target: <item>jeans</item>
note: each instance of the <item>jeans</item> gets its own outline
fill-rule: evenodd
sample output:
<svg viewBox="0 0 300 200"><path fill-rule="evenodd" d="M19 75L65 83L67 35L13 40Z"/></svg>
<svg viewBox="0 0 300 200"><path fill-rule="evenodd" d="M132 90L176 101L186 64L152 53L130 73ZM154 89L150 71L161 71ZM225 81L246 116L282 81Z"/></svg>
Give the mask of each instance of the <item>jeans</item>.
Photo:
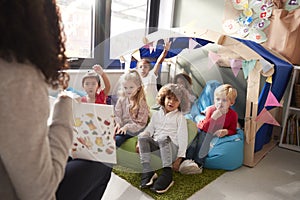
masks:
<svg viewBox="0 0 300 200"><path fill-rule="evenodd" d="M188 148L186 152L186 159L191 159L193 160L200 165L204 165L205 159L207 156L209 152L210 147L210 143L211 141L215 136L212 134L207 133L198 129L198 132L196 136Z"/></svg>
<svg viewBox="0 0 300 200"><path fill-rule="evenodd" d="M138 134L144 130L144 127L143 129L135 133L129 132L131 131L126 131L126 134L119 134L115 135L116 146L119 147L123 144L126 140L138 135Z"/></svg>
<svg viewBox="0 0 300 200"><path fill-rule="evenodd" d="M163 167L172 167L172 163L174 162L177 157L178 150L178 146L173 143L170 138L170 137L166 136L160 137L155 140L152 138L148 132L144 132L140 134L139 134L138 138L140 155L141 163L150 163L151 159L151 153L154 153L161 157Z"/></svg>

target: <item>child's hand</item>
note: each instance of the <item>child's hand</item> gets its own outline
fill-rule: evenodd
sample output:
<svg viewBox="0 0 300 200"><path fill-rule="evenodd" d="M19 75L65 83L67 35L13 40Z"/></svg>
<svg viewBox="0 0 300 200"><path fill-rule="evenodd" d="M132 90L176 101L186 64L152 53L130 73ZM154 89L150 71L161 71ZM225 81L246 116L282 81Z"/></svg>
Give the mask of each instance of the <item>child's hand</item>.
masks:
<svg viewBox="0 0 300 200"><path fill-rule="evenodd" d="M102 66L97 64L93 66L93 70L98 74L102 76L104 72L102 67L100 67Z"/></svg>
<svg viewBox="0 0 300 200"><path fill-rule="evenodd" d="M182 161L182 159L183 158L179 157L173 162L172 166L174 171L178 172L179 170L180 165Z"/></svg>
<svg viewBox="0 0 300 200"><path fill-rule="evenodd" d="M221 111L221 110L218 109L216 110L212 113L211 118L215 120L222 116L223 115Z"/></svg>
<svg viewBox="0 0 300 200"><path fill-rule="evenodd" d="M123 128L119 128L116 133L117 134L121 134L125 135L127 131L127 128L125 127L121 127Z"/></svg>
<svg viewBox="0 0 300 200"><path fill-rule="evenodd" d="M137 141L136 148L136 153L139 153L139 143Z"/></svg>
<svg viewBox="0 0 300 200"><path fill-rule="evenodd" d="M228 135L228 130L226 129L220 129L218 130L213 134L218 137L223 137L227 135Z"/></svg>
<svg viewBox="0 0 300 200"><path fill-rule="evenodd" d="M115 123L114 133L117 134L117 132L118 132L120 128L120 124L119 123Z"/></svg>

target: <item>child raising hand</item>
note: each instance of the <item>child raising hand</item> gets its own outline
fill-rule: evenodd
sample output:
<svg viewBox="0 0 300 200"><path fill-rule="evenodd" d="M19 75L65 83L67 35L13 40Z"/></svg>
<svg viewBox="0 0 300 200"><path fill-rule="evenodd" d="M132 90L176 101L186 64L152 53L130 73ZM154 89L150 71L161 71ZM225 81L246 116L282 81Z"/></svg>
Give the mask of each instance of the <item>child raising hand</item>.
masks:
<svg viewBox="0 0 300 200"><path fill-rule="evenodd" d="M170 48L171 44L168 40L165 44L164 49L161 54L158 58L155 64L152 69L150 60L144 58L137 63L137 67L136 68L139 73L141 76L143 84L144 84L146 97L147 103L150 108L156 104L156 99L155 99L158 92L157 87L157 81L158 75L161 65L161 64L164 60Z"/></svg>
<svg viewBox="0 0 300 200"><path fill-rule="evenodd" d="M81 102L89 103L106 104L106 100L110 90L110 82L106 74L103 70L103 68L99 65L94 65L93 67L93 71L90 71L85 74L82 79L82 86L87 94L86 96L81 97ZM101 81L100 76L101 76L104 83L105 87L102 91L101 86Z"/></svg>

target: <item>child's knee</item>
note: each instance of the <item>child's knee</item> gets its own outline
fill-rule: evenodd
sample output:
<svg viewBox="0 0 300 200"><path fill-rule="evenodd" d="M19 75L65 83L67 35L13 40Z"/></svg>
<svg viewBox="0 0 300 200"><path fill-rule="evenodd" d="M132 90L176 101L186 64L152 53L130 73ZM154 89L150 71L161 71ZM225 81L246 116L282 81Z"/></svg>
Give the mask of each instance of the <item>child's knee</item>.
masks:
<svg viewBox="0 0 300 200"><path fill-rule="evenodd" d="M150 137L150 133L148 132L141 132L138 136L138 140L148 138Z"/></svg>

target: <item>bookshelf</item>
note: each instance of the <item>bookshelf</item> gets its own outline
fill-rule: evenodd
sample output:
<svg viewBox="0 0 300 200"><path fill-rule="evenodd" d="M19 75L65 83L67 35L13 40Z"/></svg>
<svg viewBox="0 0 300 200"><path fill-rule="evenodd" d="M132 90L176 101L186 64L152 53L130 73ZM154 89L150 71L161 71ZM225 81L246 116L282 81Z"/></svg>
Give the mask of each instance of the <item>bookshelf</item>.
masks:
<svg viewBox="0 0 300 200"><path fill-rule="evenodd" d="M283 148L284 148L300 152L300 93L296 95L296 90L295 85L300 82L299 81L300 66L294 66L291 82L291 86L289 92L285 111L283 125L282 133L281 134L279 146Z"/></svg>

